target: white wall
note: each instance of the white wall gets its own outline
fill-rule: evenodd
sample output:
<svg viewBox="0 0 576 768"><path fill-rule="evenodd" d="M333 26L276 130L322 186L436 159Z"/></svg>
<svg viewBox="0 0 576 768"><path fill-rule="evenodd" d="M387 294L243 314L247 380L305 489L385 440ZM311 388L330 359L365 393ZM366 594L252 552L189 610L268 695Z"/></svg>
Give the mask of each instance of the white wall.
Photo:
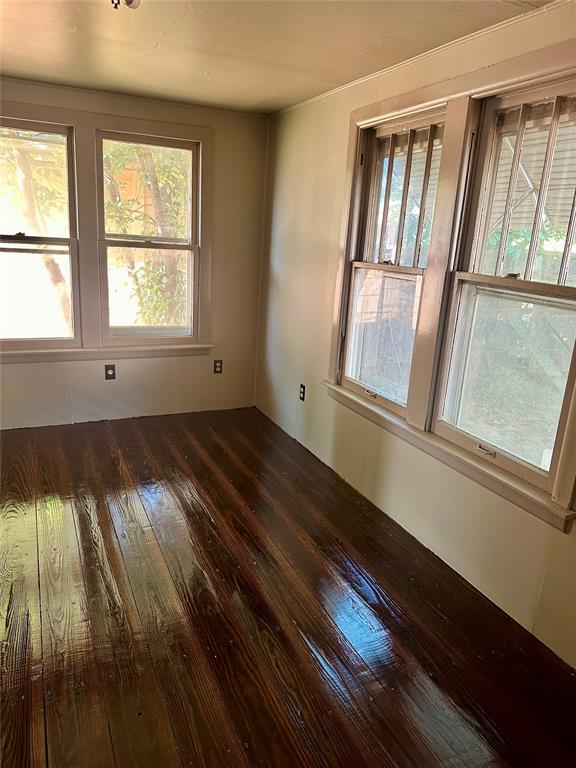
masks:
<svg viewBox="0 0 576 768"><path fill-rule="evenodd" d="M2 81L0 95L5 100L207 127L213 129L214 145L212 284L212 338L215 348L210 356L116 360L112 354L106 361L80 361L43 364L9 364L0 366L0 426L7 428L164 413L247 406L252 404L253 396L265 158L268 119L262 116L110 94L36 84L6 79ZM116 362L117 381L104 381L104 362ZM224 359L223 375L212 374L213 357Z"/></svg>
<svg viewBox="0 0 576 768"><path fill-rule="evenodd" d="M272 123L268 199L268 232L262 278L261 327L256 396L256 405L528 629L534 631L563 657L576 666L576 535L560 534L544 523L331 399L321 382L328 375L342 218L345 206L345 172L350 112L357 108L574 38L576 63L576 2L560 4L449 46L278 115ZM307 384L305 404L298 400L299 382Z"/></svg>

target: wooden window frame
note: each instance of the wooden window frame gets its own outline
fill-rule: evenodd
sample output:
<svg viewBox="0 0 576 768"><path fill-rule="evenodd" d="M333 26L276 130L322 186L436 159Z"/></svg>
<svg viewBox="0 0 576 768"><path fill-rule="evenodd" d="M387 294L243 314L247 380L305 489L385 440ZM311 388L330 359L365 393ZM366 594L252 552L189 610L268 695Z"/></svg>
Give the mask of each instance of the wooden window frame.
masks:
<svg viewBox="0 0 576 768"><path fill-rule="evenodd" d="M334 320L329 375L324 382L330 397L564 532L576 517L574 493L576 485L576 372L573 354L552 464L545 483L532 466L526 475L515 458L509 466L462 445L450 435L445 437L435 432L439 404L442 400L448 343L454 324L456 295L462 281L480 279L463 274L468 268L476 223L471 215L483 176L477 157L485 156L481 145L486 142L485 131L479 131L483 109L488 100L497 98L499 105L511 104L530 93L550 94L551 89L565 88L576 74L576 60L571 45L562 43L481 70L354 110L350 120L346 207L340 241L341 256L334 310ZM369 152L366 129L383 123L405 125L432 110L445 109L443 148L429 258L423 286L413 358L408 401L404 414L343 381L345 345L353 264L364 245L361 225L367 204L364 160ZM576 233L576 216L573 208L567 240ZM574 289L567 286L560 286L564 297L574 298ZM544 295L551 289L548 283L537 289ZM528 281L528 292L536 293L534 281ZM494 278L509 289L507 278ZM523 290L522 281L516 282L515 290Z"/></svg>
<svg viewBox="0 0 576 768"><path fill-rule="evenodd" d="M56 361L161 357L177 355L207 355L214 346L211 341L213 178L214 166L212 129L47 106L6 101L1 104L1 124L48 130L69 135L69 177L71 220L70 233L74 299L74 339L56 339L0 340L0 363L47 362ZM193 264L190 295L194 306L191 335L175 336L160 335L146 338L138 335L112 336L107 333L107 290L103 268L102 239L103 216L99 190L101 172L98 161L100 136L126 136L137 142L193 148L195 167L197 212L193 215L193 229L189 243L176 246L190 251ZM112 245L124 244L139 248L141 244L128 237L127 241L109 240ZM2 237L3 242L17 242L13 237Z"/></svg>

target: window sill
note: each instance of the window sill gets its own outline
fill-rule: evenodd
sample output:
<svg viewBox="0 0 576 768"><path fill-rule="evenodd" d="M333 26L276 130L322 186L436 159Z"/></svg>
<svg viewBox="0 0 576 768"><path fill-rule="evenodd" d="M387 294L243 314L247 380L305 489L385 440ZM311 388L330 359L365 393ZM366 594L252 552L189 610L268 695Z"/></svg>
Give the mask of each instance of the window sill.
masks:
<svg viewBox="0 0 576 768"><path fill-rule="evenodd" d="M324 383L330 397L359 414L487 488L559 530L565 532L569 532L572 520L576 518L576 511L567 509L555 504L545 492L514 476L471 455L466 451L433 433L423 432L409 425L400 417L375 404L367 402L360 396L325 379Z"/></svg>
<svg viewBox="0 0 576 768"><path fill-rule="evenodd" d="M145 358L208 355L213 348L214 344L194 344L164 345L160 344L152 346L123 346L88 348L41 349L22 351L0 351L0 364L21 363L37 363L94 360L104 360L113 361L117 359Z"/></svg>

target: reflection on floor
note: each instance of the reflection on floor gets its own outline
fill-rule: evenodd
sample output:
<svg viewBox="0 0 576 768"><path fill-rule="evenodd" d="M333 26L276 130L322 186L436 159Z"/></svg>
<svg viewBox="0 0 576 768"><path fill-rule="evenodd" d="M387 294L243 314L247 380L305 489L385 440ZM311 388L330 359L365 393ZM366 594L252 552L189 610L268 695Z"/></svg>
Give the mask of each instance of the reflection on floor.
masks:
<svg viewBox="0 0 576 768"><path fill-rule="evenodd" d="M556 657L314 457L254 409L223 412L159 417L4 432L0 527L0 611L2 638L2 765L67 767L226 766L345 766L417 766L576 766L576 677Z"/></svg>

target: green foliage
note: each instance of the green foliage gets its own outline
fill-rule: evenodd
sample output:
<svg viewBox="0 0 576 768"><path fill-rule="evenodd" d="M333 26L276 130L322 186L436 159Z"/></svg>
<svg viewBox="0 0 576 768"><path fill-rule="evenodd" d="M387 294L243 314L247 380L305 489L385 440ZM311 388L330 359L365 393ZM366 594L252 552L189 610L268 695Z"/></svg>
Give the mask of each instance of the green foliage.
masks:
<svg viewBox="0 0 576 768"><path fill-rule="evenodd" d="M191 178L190 153L184 150L113 141L104 141L105 210L107 231L115 234L160 236L187 239L190 215L190 186ZM146 325L184 325L186 321L187 276L185 255L163 251L147 251L141 254L144 258L138 259L138 250L132 249L129 257L124 257L133 286L133 296L137 299L139 319Z"/></svg>
<svg viewBox="0 0 576 768"><path fill-rule="evenodd" d="M163 252L165 257L158 257L145 251L149 258L144 258L135 263L133 268L129 267L128 271L133 282L133 289L138 302L140 320L146 325L158 326L169 325L185 326L187 322L186 308L187 274L186 257L183 253Z"/></svg>
<svg viewBox="0 0 576 768"><path fill-rule="evenodd" d="M190 154L187 150L104 140L105 203L106 227L108 232L118 234L149 235L164 235L168 237L185 239L188 235L188 223L190 215ZM129 190L136 194L129 195Z"/></svg>
<svg viewBox="0 0 576 768"><path fill-rule="evenodd" d="M557 282L562 256L562 250L566 234L566 228L554 227L548 221L544 221L540 229L536 249L533 279L545 282ZM523 276L526 265L532 232L532 227L514 227L509 230L506 244L503 270L503 274L512 273L518 273ZM494 273L501 236L501 228L499 227L489 234L486 243L483 262L482 273ZM558 245L556 249L550 248L553 243Z"/></svg>

